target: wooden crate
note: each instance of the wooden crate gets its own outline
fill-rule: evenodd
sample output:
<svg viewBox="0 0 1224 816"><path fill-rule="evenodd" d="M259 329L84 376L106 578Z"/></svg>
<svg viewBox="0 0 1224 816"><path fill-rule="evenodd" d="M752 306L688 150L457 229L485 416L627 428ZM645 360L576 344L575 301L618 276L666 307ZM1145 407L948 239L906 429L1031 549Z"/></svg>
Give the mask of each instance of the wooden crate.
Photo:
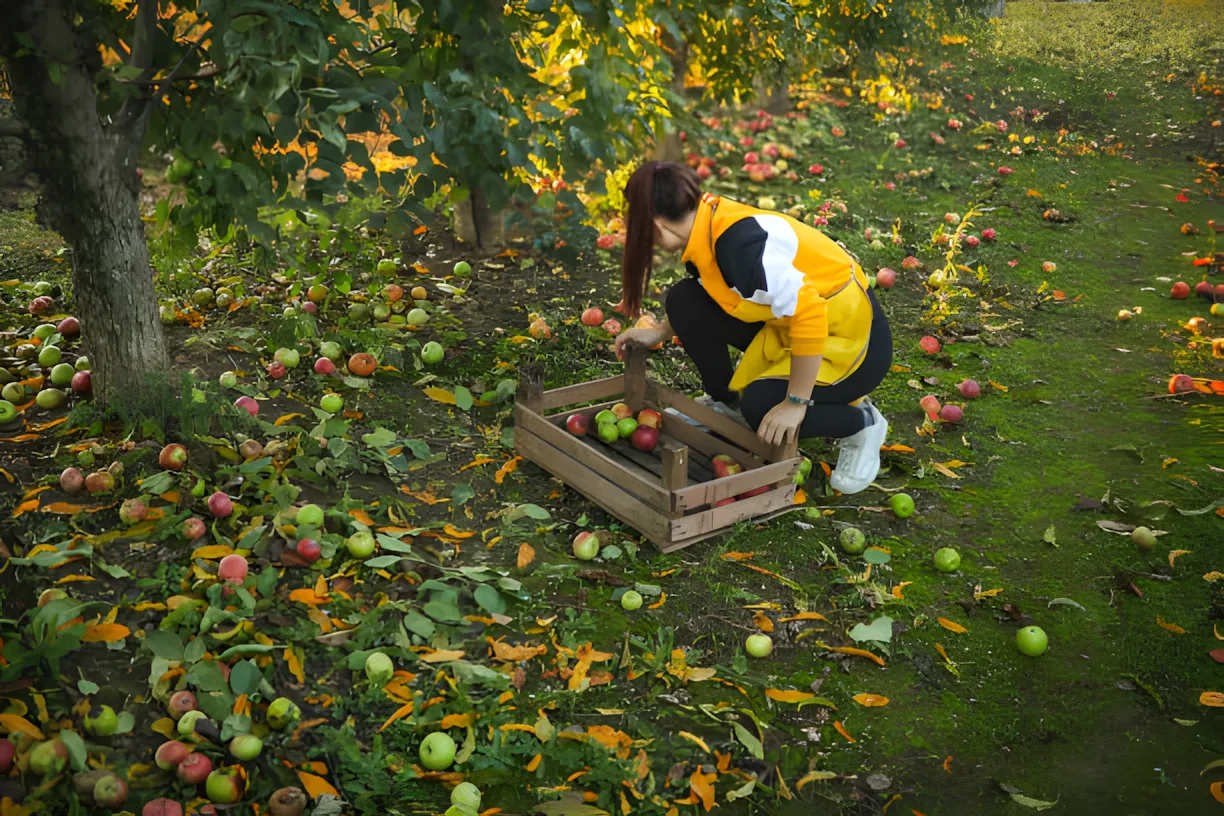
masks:
<svg viewBox="0 0 1224 816"><path fill-rule="evenodd" d="M765 520L791 508L796 488L793 480L801 461L795 446L766 446L752 430L646 377L646 350L629 351L624 375L546 391L542 387L542 369L537 365L523 368L515 413L515 446L517 451L656 544L664 552L674 551L723 532L743 520ZM636 413L650 407L664 415L658 445L652 453L640 452L623 439L608 445L595 435L593 415L623 401ZM721 478L714 477L711 457L726 453L744 466L742 473ZM592 419L590 432L580 438L564 429L567 417L578 412ZM716 502L768 485L767 492L717 507ZM672 408L706 427L707 432L664 410Z"/></svg>

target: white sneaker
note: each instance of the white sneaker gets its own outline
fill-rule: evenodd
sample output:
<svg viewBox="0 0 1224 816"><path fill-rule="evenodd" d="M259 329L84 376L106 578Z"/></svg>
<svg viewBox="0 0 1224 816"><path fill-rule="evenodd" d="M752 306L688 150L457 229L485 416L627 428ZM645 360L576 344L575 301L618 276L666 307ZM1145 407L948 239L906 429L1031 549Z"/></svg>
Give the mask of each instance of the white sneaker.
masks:
<svg viewBox="0 0 1224 816"><path fill-rule="evenodd" d="M830 478L830 485L841 494L853 494L863 491L875 480L880 468L880 447L884 442L889 428L888 422L869 400L863 403L872 413L875 422L852 436L841 440L838 462Z"/></svg>

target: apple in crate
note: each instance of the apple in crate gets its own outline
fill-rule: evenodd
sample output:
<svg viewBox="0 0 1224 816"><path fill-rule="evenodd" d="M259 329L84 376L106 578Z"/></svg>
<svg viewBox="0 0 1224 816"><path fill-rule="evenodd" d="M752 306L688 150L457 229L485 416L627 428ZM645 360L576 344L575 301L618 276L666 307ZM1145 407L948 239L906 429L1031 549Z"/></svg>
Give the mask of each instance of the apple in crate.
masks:
<svg viewBox="0 0 1224 816"><path fill-rule="evenodd" d="M639 424L630 435L630 442L633 447L644 452L650 452L654 450L657 444L659 433L657 428L643 424Z"/></svg>
<svg viewBox="0 0 1224 816"><path fill-rule="evenodd" d="M626 403L616 403L611 409L612 412L616 417L618 421L623 419L632 417L632 411Z"/></svg>
<svg viewBox="0 0 1224 816"><path fill-rule="evenodd" d="M581 436L585 435L589 427L589 420L584 414L576 413L569 416L566 421L566 427L569 432L576 436Z"/></svg>
<svg viewBox="0 0 1224 816"><path fill-rule="evenodd" d="M720 454L715 456L712 460L715 476L720 478L741 473L744 467L727 454Z"/></svg>
<svg viewBox="0 0 1224 816"><path fill-rule="evenodd" d="M638 413L637 421L640 426L644 426L658 430L660 428L662 418L660 413L652 409L645 409Z"/></svg>

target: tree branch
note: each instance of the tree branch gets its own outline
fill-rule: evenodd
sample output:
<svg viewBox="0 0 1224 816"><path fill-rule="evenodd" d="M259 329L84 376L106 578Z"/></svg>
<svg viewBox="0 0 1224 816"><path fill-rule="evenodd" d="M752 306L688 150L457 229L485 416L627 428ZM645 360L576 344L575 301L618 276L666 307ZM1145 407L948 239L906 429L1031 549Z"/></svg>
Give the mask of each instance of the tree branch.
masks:
<svg viewBox="0 0 1224 816"><path fill-rule="evenodd" d="M130 54L129 65L141 69L140 80L151 80L156 73L153 67L154 43L157 31L158 9L158 0L140 0L135 20L135 28ZM149 99L143 96L133 96L124 101L114 120L118 127L127 128L142 119L149 108Z"/></svg>

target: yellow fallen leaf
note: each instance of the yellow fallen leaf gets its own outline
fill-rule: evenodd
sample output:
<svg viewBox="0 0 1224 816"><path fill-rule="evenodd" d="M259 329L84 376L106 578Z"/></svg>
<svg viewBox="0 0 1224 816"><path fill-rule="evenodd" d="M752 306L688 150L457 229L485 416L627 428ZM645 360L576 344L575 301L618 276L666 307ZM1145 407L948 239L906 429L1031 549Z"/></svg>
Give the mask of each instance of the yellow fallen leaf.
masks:
<svg viewBox="0 0 1224 816"><path fill-rule="evenodd" d="M902 444L891 444L879 447L881 452L915 453L915 449Z"/></svg>
<svg viewBox="0 0 1224 816"><path fill-rule="evenodd" d="M0 714L0 726L4 727L10 734L19 732L24 733L38 740L44 739L44 735L38 727L23 717L15 714Z"/></svg>
<svg viewBox="0 0 1224 816"><path fill-rule="evenodd" d="M998 390L1002 392L1008 392L1008 387L1002 385L995 382L991 380L988 380L988 384Z"/></svg>
<svg viewBox="0 0 1224 816"><path fill-rule="evenodd" d="M954 633L963 634L969 632L966 628L958 623L942 617L937 619L939 624L944 628Z"/></svg>
<svg viewBox="0 0 1224 816"><path fill-rule="evenodd" d="M992 598L1004 591L1003 588L995 588L997 589L986 590L975 593L974 598L977 600Z"/></svg>
<svg viewBox="0 0 1224 816"><path fill-rule="evenodd" d="M150 727L152 731L169 739L177 739L177 727L175 721L168 717L162 717L154 722Z"/></svg>
<svg viewBox="0 0 1224 816"><path fill-rule="evenodd" d="M715 805L715 783L719 774L712 772L707 774L702 772L701 768L697 768L690 778L690 789L693 795L698 797L705 811L709 812Z"/></svg>
<svg viewBox="0 0 1224 816"><path fill-rule="evenodd" d="M890 701L889 698L879 695L865 693L856 695L852 697L855 702L865 707L879 707L887 705Z"/></svg>
<svg viewBox="0 0 1224 816"><path fill-rule="evenodd" d="M1209 691L1204 691L1200 696L1199 703L1202 705L1212 707L1224 707L1224 693Z"/></svg>
<svg viewBox="0 0 1224 816"><path fill-rule="evenodd" d="M502 484L506 476L515 471L523 457L519 456L515 456L506 462L495 474L494 479L496 484Z"/></svg>
<svg viewBox="0 0 1224 816"><path fill-rule="evenodd" d="M62 515L73 515L85 511L86 507L82 505L65 502L53 502L40 508L40 512Z"/></svg>
<svg viewBox="0 0 1224 816"><path fill-rule="evenodd" d="M273 424L278 427L282 426L297 418L304 417L304 414L300 413L290 413L281 416L275 419Z"/></svg>
<svg viewBox="0 0 1224 816"><path fill-rule="evenodd" d="M228 545L214 544L199 547L192 551L191 559L199 558L207 560L217 560L234 553L233 548Z"/></svg>
<svg viewBox="0 0 1224 816"><path fill-rule="evenodd" d="M800 790L807 784L817 781L822 781L837 778L837 774L829 771L811 771L798 780L795 785L795 790Z"/></svg>
<svg viewBox="0 0 1224 816"><path fill-rule="evenodd" d="M524 569L535 559L536 552L530 544L523 542L519 547L516 564L518 569Z"/></svg>
<svg viewBox="0 0 1224 816"><path fill-rule="evenodd" d="M857 742L849 733L840 721L835 721L834 726L838 733L851 743Z"/></svg>
<svg viewBox="0 0 1224 816"><path fill-rule="evenodd" d="M853 655L863 657L871 660L882 667L886 667L886 662L879 656L869 651L853 647L834 647L821 643L817 643L820 647L832 652Z"/></svg>
<svg viewBox="0 0 1224 816"><path fill-rule="evenodd" d="M1156 620L1159 626L1175 634L1183 634L1187 631L1178 625L1166 622L1158 615Z"/></svg>
<svg viewBox="0 0 1224 816"><path fill-rule="evenodd" d="M535 754L525 767L528 772L533 772L540 766L542 759L542 754Z"/></svg>
<svg viewBox="0 0 1224 816"><path fill-rule="evenodd" d="M122 640L131 634L130 629L124 625L113 623L103 623L88 626L82 638L82 642L89 643L99 642L112 643Z"/></svg>
<svg viewBox="0 0 1224 816"><path fill-rule="evenodd" d="M430 398L443 404L452 405L456 405L456 399L453 393L445 389L434 387L424 389L423 393Z"/></svg>
<svg viewBox="0 0 1224 816"><path fill-rule="evenodd" d="M792 616L780 619L779 622L805 621L814 620L829 622L827 618L820 613L805 611Z"/></svg>
<svg viewBox="0 0 1224 816"><path fill-rule="evenodd" d="M960 479L961 477L943 464L935 462L932 462L932 467L940 473L953 479Z"/></svg>
<svg viewBox="0 0 1224 816"><path fill-rule="evenodd" d="M770 699L780 702L791 703L798 703L814 698L816 695L810 692L805 692L797 690L783 690L768 688L765 691L765 696Z"/></svg>
<svg viewBox="0 0 1224 816"><path fill-rule="evenodd" d="M666 602L667 598L667 592L661 591L659 600L656 602L647 606L647 608L652 610L661 608Z"/></svg>
<svg viewBox="0 0 1224 816"><path fill-rule="evenodd" d="M380 732L384 730L396 721L410 715L413 711L415 702L408 702L395 711L380 727L378 730Z"/></svg>
<svg viewBox="0 0 1224 816"><path fill-rule="evenodd" d="M1162 469L1179 462L1177 458L1170 457L1165 459L1162 463Z"/></svg>
<svg viewBox="0 0 1224 816"><path fill-rule="evenodd" d="M299 770L296 772L303 787L310 798L315 800L324 795L329 794L340 798L339 792L328 782L321 777L314 774Z"/></svg>
<svg viewBox="0 0 1224 816"><path fill-rule="evenodd" d="M299 683L304 683L304 674L302 662L293 647L289 647L284 650L282 657L284 659L289 670Z"/></svg>
<svg viewBox="0 0 1224 816"><path fill-rule="evenodd" d="M766 633L772 633L774 630L774 622L764 612L758 610L753 617L753 624L759 630Z"/></svg>
<svg viewBox="0 0 1224 816"><path fill-rule="evenodd" d="M1174 560L1182 555L1190 554L1192 551L1181 549L1169 551L1168 558L1168 562L1171 568L1174 566Z"/></svg>
<svg viewBox="0 0 1224 816"><path fill-rule="evenodd" d="M1213 583L1224 578L1224 572L1212 571L1203 576L1203 580Z"/></svg>
<svg viewBox="0 0 1224 816"><path fill-rule="evenodd" d="M687 731L679 731L677 735L692 742L708 753L710 752L709 746L699 737Z"/></svg>
<svg viewBox="0 0 1224 816"><path fill-rule="evenodd" d="M59 579L54 583L57 585L61 585L66 583L94 581L97 579L92 576L75 574L65 576Z"/></svg>
<svg viewBox="0 0 1224 816"><path fill-rule="evenodd" d="M892 587L891 592L892 596L899 599L904 598L903 593L904 587L912 584L914 582L904 581Z"/></svg>
<svg viewBox="0 0 1224 816"><path fill-rule="evenodd" d="M438 663L462 659L466 652L462 650L434 650L424 655L419 655L419 659L427 663Z"/></svg>

